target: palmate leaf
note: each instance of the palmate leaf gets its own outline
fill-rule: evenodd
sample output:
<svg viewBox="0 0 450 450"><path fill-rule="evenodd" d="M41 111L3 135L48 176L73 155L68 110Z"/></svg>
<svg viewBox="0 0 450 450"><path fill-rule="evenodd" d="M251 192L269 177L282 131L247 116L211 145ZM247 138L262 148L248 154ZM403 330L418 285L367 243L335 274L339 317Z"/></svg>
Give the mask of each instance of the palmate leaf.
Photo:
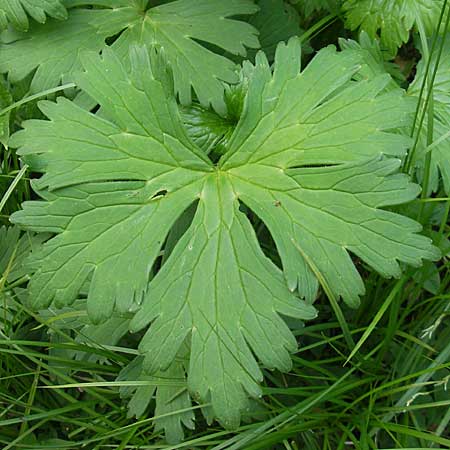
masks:
<svg viewBox="0 0 450 450"><path fill-rule="evenodd" d="M186 341L190 349L188 389L196 400L211 404L215 415L226 427L235 427L248 404L248 396L259 397L262 374L256 359L268 368L290 370L290 354L298 344L280 315L306 320L317 316L311 303L317 291L316 275L350 305L355 306L365 287L348 253L352 252L385 276L400 276L399 261L419 266L422 258L434 259L440 255L428 239L417 234L421 225L407 218L380 208L411 201L420 189L397 171L400 161L381 156L402 155L410 140L389 131L409 124L415 102L398 92L382 92L390 78L382 76L370 81L351 81L361 65L352 54L337 53L333 47L325 48L301 71L300 43L295 39L278 47L273 72L263 54L258 55L255 66L245 63L248 91L242 116L222 158L214 165L187 136L161 66L161 57L142 48L132 50L132 70L128 73L112 50L106 50L102 58L93 52L83 57L84 72L76 77L79 86L101 104L102 118L92 114L64 99L40 104L50 121L27 121L11 142L35 169L45 173L33 186L44 200L24 203L24 209L11 219L29 229L57 233L34 259L39 268L31 281L30 292L36 308L54 303L60 306L73 302L86 277L93 274L87 301L89 315L95 321L107 320L113 310L128 311L140 307L130 326L135 331L151 324L139 347L145 355L144 369L151 375L168 369ZM241 211L241 202L258 214L272 233L282 261L283 271L264 255L248 217ZM196 208L192 222L153 278L148 276L175 221L189 208Z"/></svg>
<svg viewBox="0 0 450 450"><path fill-rule="evenodd" d="M232 54L246 56L246 47L258 48L257 30L249 24L229 17L252 14L258 10L252 0L229 0L225 2L218 0L179 0L147 9L146 2L135 0L65 0L67 8L95 5L102 9L69 9L69 19L63 22L50 21L43 26L35 24L30 33L5 35L0 50L0 71L9 73L10 81L18 81L37 68L30 90L37 92L56 86L61 80L72 81L74 71L81 69L79 55L84 50L100 51L105 45L105 39L119 35L112 45L122 58L127 58L129 44L156 45L162 47L173 69L175 90L182 104L190 104L192 86L201 104L207 106L212 105L215 110L224 113L223 82L233 83L238 81L235 65L231 60L208 49L199 42L211 44Z"/></svg>
<svg viewBox="0 0 450 450"><path fill-rule="evenodd" d="M28 16L30 16L39 23L45 23L48 16L58 20L63 20L67 19L67 12L61 0L0 0L0 30L5 29L10 22L15 29L22 31L28 31L29 27L29 20Z"/></svg>
<svg viewBox="0 0 450 450"><path fill-rule="evenodd" d="M437 28L441 11L444 4L444 0L346 0L343 6L343 8L346 13L347 24L352 30L360 28L368 33L370 37L375 38L380 30L381 43L394 55L398 47L409 40L409 31L415 26L419 24L423 25L423 29L430 37Z"/></svg>

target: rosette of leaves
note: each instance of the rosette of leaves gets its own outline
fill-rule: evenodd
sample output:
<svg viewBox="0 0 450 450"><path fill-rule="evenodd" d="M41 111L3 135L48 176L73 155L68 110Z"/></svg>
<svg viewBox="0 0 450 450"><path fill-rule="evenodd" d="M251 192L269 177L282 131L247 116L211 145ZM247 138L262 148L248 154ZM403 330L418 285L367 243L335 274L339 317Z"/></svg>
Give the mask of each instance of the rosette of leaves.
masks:
<svg viewBox="0 0 450 450"><path fill-rule="evenodd" d="M215 110L224 113L223 82L235 83L239 80L235 64L225 54L246 56L246 48L259 48L257 30L249 24L231 16L245 16L255 13L259 8L250 0L229 0L225 2L218 0L179 0L154 6L146 0L64 0L69 14L66 21L49 21L44 25L34 24L27 33L5 33L2 37L0 47L0 72L8 72L10 81L15 82L22 79L35 70L31 85L31 92L38 92L55 87L61 80L65 82L72 81L74 71L81 70L80 55L83 50L101 51L108 40L121 58L127 59L129 44L156 45L164 49L165 54L173 69L175 91L182 105L191 103L192 89L203 106L212 105ZM224 55L210 49L220 49Z"/></svg>
<svg viewBox="0 0 450 450"><path fill-rule="evenodd" d="M248 88L241 117L219 160L215 164L188 138L176 103L170 75L161 52L133 47L129 71L112 49L82 54L83 72L75 76L76 84L101 105L101 115L92 114L64 98L39 104L49 121L35 120L24 122L24 130L12 136L10 143L35 170L44 173L32 186L43 200L28 202L11 219L27 229L56 233L32 259L37 269L29 285L30 297L38 309L54 304L60 308L73 302L87 277L93 276L87 298L88 314L95 323L107 320L115 310L125 313L139 308L130 326L135 332L150 325L140 344L144 371L151 376L169 369L183 345L188 345L187 386L193 399L210 405L210 418L217 417L225 427L236 427L251 398L261 396L262 371L257 361L267 368L288 371L298 343L281 316L305 320L317 317L313 304L319 282L333 295L356 307L365 287L349 254L355 255L386 277L401 275L400 262L417 266L440 255L429 239L419 234L420 224L384 208L411 201L420 189L397 169L410 140L392 131L410 124L415 102L398 91L384 92L390 77L382 75L371 80L354 81L354 76L360 68L359 58L327 46L302 70L300 44L294 39L277 47L273 71L263 53L258 54L255 65L245 62L243 72ZM262 251L257 236L242 206L260 216L275 240L282 266L276 266ZM158 260L170 229L189 207L195 211L187 230L181 234L161 268Z"/></svg>

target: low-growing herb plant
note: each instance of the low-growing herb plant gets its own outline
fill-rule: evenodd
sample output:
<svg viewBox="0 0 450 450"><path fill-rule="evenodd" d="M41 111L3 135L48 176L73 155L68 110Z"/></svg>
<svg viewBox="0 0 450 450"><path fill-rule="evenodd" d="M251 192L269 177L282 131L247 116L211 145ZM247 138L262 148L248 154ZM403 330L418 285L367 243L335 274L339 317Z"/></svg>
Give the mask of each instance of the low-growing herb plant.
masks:
<svg viewBox="0 0 450 450"><path fill-rule="evenodd" d="M0 140L5 148L1 171L8 171L8 164L22 164L13 186L17 186L28 168L33 193L23 191L21 209L11 204L12 189L7 190L2 201L11 222L27 232L20 238L19 228L1 229L3 283L11 294L17 292L24 305L51 323L55 314L76 318L59 324L57 335L77 334L77 344L111 347L128 338L137 345L137 355L120 369L117 380L122 398L129 398L128 417L145 415L152 398L156 398L155 429L164 431L168 442L181 442L185 428L195 429L195 402L210 425L215 418L225 429L236 430L261 398L264 373L275 370L289 372L300 341L297 331L307 321L321 322L322 297L329 301L353 356L366 340L364 336L356 348L339 302L357 309L373 276L428 281L417 275L423 263L440 285L437 262L447 251L445 232L447 210L426 210L427 197L450 189L449 122L449 59L447 1L260 1L45 0L0 2L0 69L5 75L0 84ZM345 35L338 44L315 48L315 34L338 20L350 30L362 29L360 36ZM425 56L409 70L399 64L399 48L414 47L413 32L419 32L416 47ZM105 360L73 350L66 357L96 365ZM51 95L49 99L27 109L20 106ZM30 98L15 98L25 85ZM306 24L315 18L320 26Z"/></svg>

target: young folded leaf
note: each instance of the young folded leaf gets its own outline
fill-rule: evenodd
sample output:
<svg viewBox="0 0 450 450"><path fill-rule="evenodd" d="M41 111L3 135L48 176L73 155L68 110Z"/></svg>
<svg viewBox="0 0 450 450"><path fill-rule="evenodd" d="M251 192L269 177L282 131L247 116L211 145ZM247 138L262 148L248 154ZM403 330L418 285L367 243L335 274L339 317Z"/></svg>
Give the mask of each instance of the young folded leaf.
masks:
<svg viewBox="0 0 450 450"><path fill-rule="evenodd" d="M130 44L157 45L164 49L166 55L173 68L175 90L182 104L190 104L192 87L202 105L211 106L220 113L226 112L223 98L224 82L233 83L238 81L235 65L231 60L205 47L202 42L224 50L230 54L246 56L246 47L258 48L257 30L247 23L229 17L255 13L258 9L251 0L195 0L180 0L149 8L134 0L66 0L67 7L98 5L103 9L70 9L69 20L62 22L52 21L44 26L35 25L31 33L7 35L3 38L4 44L0 44L0 72L8 72L12 81L20 80L36 69L31 88L34 93L56 86L61 80L72 81L74 72L82 68L79 56L83 50L99 51L104 48L106 39L119 36L112 45L122 59L127 59Z"/></svg>
<svg viewBox="0 0 450 450"><path fill-rule="evenodd" d="M397 171L400 160L381 156L402 155L410 140L389 131L409 124L415 103L397 91L384 93L389 77L378 77L371 81L352 81L360 62L351 54L338 53L332 46L321 51L303 71L298 38L277 48L273 73L265 56L259 53L255 66L246 63L244 70L249 83L244 110L224 156L215 164L189 139L181 121L160 54L141 48L132 49L132 69L129 73L111 49L101 57L92 52L83 56L84 72L76 77L78 85L101 105L101 116L91 114L65 99L40 104L50 121L28 121L10 140L34 169L45 173L33 186L44 201L24 203L24 210L13 215L13 221L29 229L57 233L34 259L39 267L30 284L30 295L39 309L54 302L59 307L73 302L86 278L93 273L87 301L89 314L94 321L106 320L114 309L125 312L141 306L130 325L134 331L151 324L139 347L145 355L144 368L150 375L168 369L186 340L191 344L187 386L196 400L211 404L216 417L227 427L236 427L248 405L248 396L259 397L262 375L257 359L267 368L287 371L292 366L289 353L296 350L297 342L281 315L306 320L317 317L312 303L317 289L316 275L327 283L334 294L355 307L365 287L348 253L354 254L386 276L400 276L400 261L419 266L422 258L431 259L439 256L429 239L418 234L421 225L405 217L380 208L413 200L420 189ZM242 202L260 216L272 233L282 260L283 272L264 254L249 220L243 211ZM191 204L196 208L192 221L154 277L148 276L174 223Z"/></svg>

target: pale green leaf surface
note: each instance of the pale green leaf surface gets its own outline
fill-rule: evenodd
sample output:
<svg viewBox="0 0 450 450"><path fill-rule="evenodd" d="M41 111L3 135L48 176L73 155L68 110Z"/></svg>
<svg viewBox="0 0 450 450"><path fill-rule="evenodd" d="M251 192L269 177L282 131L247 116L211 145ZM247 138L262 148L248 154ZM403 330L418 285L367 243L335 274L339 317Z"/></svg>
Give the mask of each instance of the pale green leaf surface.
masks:
<svg viewBox="0 0 450 450"><path fill-rule="evenodd" d="M355 84L348 81L362 68L358 55L345 52L339 55L332 46L322 50L300 74L300 55L293 45L282 46L278 50L273 79L268 61L260 53L255 68L248 68L250 80L245 116L240 122L230 143L230 149L222 164L225 169L244 164L256 163L284 168L302 165L335 164L367 158L382 153L392 156L403 156L410 143L409 139L389 132L411 123L414 101L405 97L401 91L384 93L384 89L391 79L386 75Z"/></svg>
<svg viewBox="0 0 450 450"><path fill-rule="evenodd" d="M402 155L410 140L390 132L407 124L414 104L398 92L383 92L390 77L378 77L371 81L351 81L360 67L358 58L329 48L322 51L300 72L300 42L295 39L278 47L273 75L266 58L260 54L256 67L247 64L244 70L248 91L242 115L228 146L228 151L215 166L187 136L165 72L159 69L162 58L141 48L133 52L131 73L125 69L111 50L100 57L91 53L83 55L84 72L77 77L78 84L101 105L101 117L85 111L66 100L41 105L50 120L25 122L25 128L10 140L43 177L34 184L43 201L25 203L24 210L12 216L14 221L30 229L57 233L33 259L38 268L30 287L35 307L73 303L87 277L93 275L87 300L89 316L96 321L108 319L114 310L133 311L141 305L130 326L135 331L151 324L139 347L145 356L144 369L151 375L170 369L182 345L189 345L188 389L197 401L211 404L213 413L226 427L236 427L249 405L248 396L259 397L262 374L257 359L267 368L289 371L297 342L281 316L307 320L316 317L315 307L297 297L297 291L310 302L315 298L317 273L350 305L356 305L365 288L349 255L354 253L385 276L399 276L399 261L415 265L439 255L429 239L419 235L420 224L381 208L411 201L419 189L397 172L399 161L386 156ZM283 265L283 271L264 255L250 221L241 210L241 201L253 210L267 225L277 245ZM154 276L152 270L169 232L188 208L194 212L192 221Z"/></svg>
<svg viewBox="0 0 450 450"><path fill-rule="evenodd" d="M191 332L191 353L189 375L189 384L195 398L204 399L211 396L212 405L218 405L223 424L235 427L239 422L239 411L246 409L246 391L252 395L261 395L258 383L263 377L250 350L249 345L261 361L270 368L289 370L291 362L288 351L296 349L295 339L277 313L305 319L315 317L314 308L301 303L286 287L281 274L263 255L250 224L243 213L239 212L239 203L227 176L216 175L209 177L202 190L200 202L192 224L173 251L172 255L151 283L148 293L148 300L132 322L133 329L140 329L148 322L155 321L141 343L142 350L157 357L146 359L145 365L150 372L163 369L173 360L178 348Z"/></svg>
<svg viewBox="0 0 450 450"><path fill-rule="evenodd" d="M348 81L361 69L360 56L349 51L338 55L331 46L321 51L299 76L300 58L293 44L279 47L273 76L265 58L260 57L254 68L248 67L249 89L245 111L230 143L230 149L222 162L222 167L237 175L250 188L249 179L258 185L257 189L270 185L272 190L260 191L259 195L243 192L243 184L235 188L263 219L273 235L283 261L284 272L290 289L298 287L303 297L311 298L315 283L311 268L303 259L297 257L300 238L309 248L306 255L325 278L330 277L330 286L350 304L356 305L363 290L362 283L345 249L353 251L386 276L398 276L400 271L396 259L402 260L407 255L399 248L387 250L384 258L377 255L380 244L375 236L387 233L391 238L402 229L399 224L394 227L395 217L366 222L365 204L356 209L345 201L340 206L336 203L341 195L335 191L329 204L334 210L327 219L323 218L328 202L320 199L321 185L311 191L311 200L307 200L308 192L301 183L302 177L286 177L289 167L341 163L369 158L381 154L402 156L410 140L389 131L409 124L415 102L405 98L401 90L384 92L391 78L385 75L354 84ZM378 198L368 209L409 201L418 193L418 188L408 184L406 179L399 177L383 179L398 167L398 162L373 162L374 166L356 164L346 176L355 180L355 186L369 199L375 196L371 189L383 191L387 185L398 191L397 197ZM324 243L315 246L313 236L306 240L307 230L294 231L295 218L290 217L297 209L301 224L311 221L310 230L320 230L322 226L330 226L324 233ZM328 242L339 235L339 217L345 219L354 214L352 222L360 224L358 233L341 230L343 241L335 246ZM324 179L332 180L331 173L336 172L343 177L344 169L303 169L305 174L317 172L317 181L321 170L325 171ZM407 262L419 264L417 257L429 244L419 238L417 250L412 250ZM300 204L296 206L288 199L289 208L283 205L282 190L287 190ZM263 207L278 205L276 218L269 213L262 216ZM303 208L325 201L314 215ZM360 232L366 235L359 238L366 242L350 244L345 236L356 238ZM382 176L368 181L371 170L380 171ZM289 212L285 225L280 226L283 209ZM413 232L418 230L417 225L404 225ZM409 237L403 243L408 254ZM368 183L366 192L363 181ZM329 255L335 254L335 262ZM322 262L318 263L313 254Z"/></svg>
<svg viewBox="0 0 450 450"><path fill-rule="evenodd" d="M11 23L14 28L21 31L28 31L29 25L29 20L28 16L30 16L39 23L45 23L48 16L60 20L65 20L68 16L67 12L61 0L0 0L0 30L6 28L7 24Z"/></svg>
<svg viewBox="0 0 450 450"><path fill-rule="evenodd" d="M105 9L70 9L69 20L62 22L51 21L44 26L35 25L29 34L3 37L4 44L0 45L0 72L8 72L12 81L20 80L37 67L32 84L32 91L40 91L56 86L61 79L73 81L73 72L81 68L79 56L82 51L88 49L98 52L104 47L106 38L121 34L113 45L121 58L127 58L130 44L153 45L163 48L168 60L172 65L175 90L182 104L190 104L192 87L202 105L211 106L216 110L224 114L225 106L223 98L224 82L233 83L239 81L234 62L208 49L199 42L211 44L232 54L245 56L247 47L258 48L257 30L247 23L229 17L254 13L257 9L251 0L231 0L224 2L217 0L196 0L195 4L188 0L180 0L157 6L144 11L134 0L106 1L85 0L65 3L69 6L101 5Z"/></svg>
<svg viewBox="0 0 450 450"><path fill-rule="evenodd" d="M398 47L408 41L410 30L419 23L423 23L424 31L430 36L436 30L444 0L346 0L343 6L343 8L346 13L347 25L353 30L360 28L365 31L374 39L379 33L382 45L388 49L392 54L396 53Z"/></svg>
<svg viewBox="0 0 450 450"><path fill-rule="evenodd" d="M313 267L320 272L336 296L341 297L351 306L359 305L359 296L364 293L364 285L347 252L355 254L385 276L400 276L401 272L398 260L418 267L421 257L426 254L428 258L438 257L438 253L432 250L427 239L414 234L421 229L420 225L404 217L377 208L411 201L419 192L419 187L408 182L407 176L389 174L398 171L400 160L384 160L376 159L367 162L349 164L344 167L292 169L281 174L278 169L248 165L231 171L238 179L235 185L243 201L251 207L265 222L274 237L283 260L285 274L290 287L296 287L306 296L311 295L312 290L311 269L298 256L298 249L313 263ZM304 286L308 286L309 291L303 292Z"/></svg>

